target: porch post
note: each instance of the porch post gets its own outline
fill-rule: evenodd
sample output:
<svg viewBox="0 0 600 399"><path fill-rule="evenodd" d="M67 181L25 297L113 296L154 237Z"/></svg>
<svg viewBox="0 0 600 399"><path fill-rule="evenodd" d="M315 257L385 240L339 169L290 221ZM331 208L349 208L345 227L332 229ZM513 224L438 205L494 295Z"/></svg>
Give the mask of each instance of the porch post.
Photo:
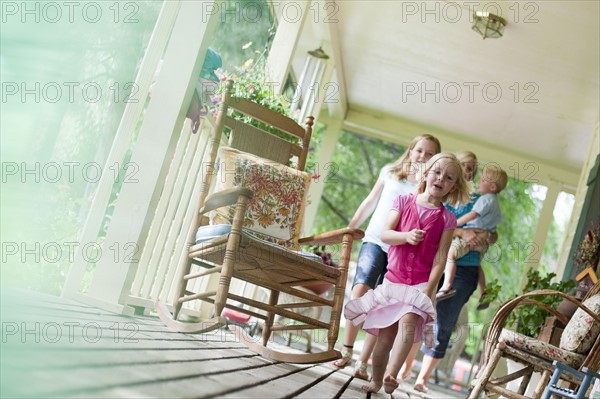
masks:
<svg viewBox="0 0 600 399"><path fill-rule="evenodd" d="M157 79L133 152L130 163L136 166L136 184L123 184L102 249L103 254L96 264L92 282L86 295L76 295L78 300L115 311L131 311L118 304L121 296L128 294L127 282L136 269L147 228L153 215L160 194L161 184L168 170L172 154L183 125L187 108L190 102L206 51L218 18L214 1L183 1L181 5L165 54L161 71Z"/></svg>
<svg viewBox="0 0 600 399"><path fill-rule="evenodd" d="M561 182L551 181L546 185L548 189L542 207L533 239L533 243L515 243L519 248L518 252L520 259L518 261L524 260L526 266L526 270L534 269L538 268L540 260L543 254L544 249L549 230L553 220L553 213L557 199L562 187ZM520 288L524 287L527 281L526 274L524 274L521 279Z"/></svg>
<svg viewBox="0 0 600 399"><path fill-rule="evenodd" d="M313 226L319 204L326 184L335 184L335 176L329 176L329 174L333 174L335 170L332 166L331 161L336 146L339 140L343 122L341 119L332 119L322 116L320 121L327 124L327 130L320 145L315 167L314 173L321 176L312 180L309 190L308 197L311 202L307 207L305 211L303 226L303 235L308 235Z"/></svg>
<svg viewBox="0 0 600 399"><path fill-rule="evenodd" d="M267 59L267 73L276 93L282 93L290 68L292 57L296 49L308 12L310 1L297 1L285 0L282 4L275 12L278 22L277 30ZM293 7L287 7L288 4L293 5Z"/></svg>

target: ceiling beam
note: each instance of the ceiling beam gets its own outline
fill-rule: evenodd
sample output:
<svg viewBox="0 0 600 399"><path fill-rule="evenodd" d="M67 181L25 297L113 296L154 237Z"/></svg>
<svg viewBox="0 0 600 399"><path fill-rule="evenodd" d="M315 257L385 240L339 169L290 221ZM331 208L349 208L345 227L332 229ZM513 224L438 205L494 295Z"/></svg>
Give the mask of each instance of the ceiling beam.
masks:
<svg viewBox="0 0 600 399"><path fill-rule="evenodd" d="M426 133L436 136L441 142L444 151L453 152L469 150L477 154L480 164L494 162L503 167L511 177L537 184L548 185L559 183L563 192L574 193L580 176L581 170L571 166L558 164L549 160L540 159L534 155L522 153L496 144L437 127L405 119L382 114L371 111L351 108L348 112L344 124L344 128L355 132L393 142L406 145L416 136Z"/></svg>

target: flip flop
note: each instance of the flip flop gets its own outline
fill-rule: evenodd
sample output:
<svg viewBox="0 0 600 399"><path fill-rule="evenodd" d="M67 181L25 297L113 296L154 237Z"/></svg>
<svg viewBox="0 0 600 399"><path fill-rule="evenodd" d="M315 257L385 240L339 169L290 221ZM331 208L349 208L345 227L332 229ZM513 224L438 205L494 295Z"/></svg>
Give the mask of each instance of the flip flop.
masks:
<svg viewBox="0 0 600 399"><path fill-rule="evenodd" d="M437 292L436 297L437 301L442 301L450 298L456 295L456 289L452 288L448 290L446 289L441 290Z"/></svg>

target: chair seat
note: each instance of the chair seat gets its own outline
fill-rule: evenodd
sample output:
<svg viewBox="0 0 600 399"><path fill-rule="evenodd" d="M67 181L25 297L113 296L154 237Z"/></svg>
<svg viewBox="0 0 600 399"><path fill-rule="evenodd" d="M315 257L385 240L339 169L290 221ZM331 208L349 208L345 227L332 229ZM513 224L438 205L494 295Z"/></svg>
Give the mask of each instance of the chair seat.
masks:
<svg viewBox="0 0 600 399"><path fill-rule="evenodd" d="M551 362L556 360L564 364L566 364L574 368L579 368L585 359L584 355L579 354L565 350L545 342L523 335L511 330L503 329L499 339L504 342L509 346L530 354L543 358Z"/></svg>
<svg viewBox="0 0 600 399"><path fill-rule="evenodd" d="M261 239L243 230L240 245L242 251L237 260L233 273L233 277L242 278L259 285L270 288L274 287L272 283L281 284L290 287L300 287L321 286L325 284L334 284L336 279L340 274L338 268L326 265L320 256L310 252L291 250L282 246ZM201 254L203 260L219 264L222 260L227 236L231 230L231 225L225 224L201 226L196 232L196 244L190 248L189 257L196 257ZM312 290L317 295L323 293Z"/></svg>
<svg viewBox="0 0 600 399"><path fill-rule="evenodd" d="M200 244L229 234L232 226L229 224L217 224L215 225L209 225L200 227L196 233L196 244ZM305 251L293 251L281 246L265 240L263 240L247 232L245 229L241 232L244 237L259 241L265 244L288 252L294 255L298 255L316 262L323 263L322 258L314 253Z"/></svg>

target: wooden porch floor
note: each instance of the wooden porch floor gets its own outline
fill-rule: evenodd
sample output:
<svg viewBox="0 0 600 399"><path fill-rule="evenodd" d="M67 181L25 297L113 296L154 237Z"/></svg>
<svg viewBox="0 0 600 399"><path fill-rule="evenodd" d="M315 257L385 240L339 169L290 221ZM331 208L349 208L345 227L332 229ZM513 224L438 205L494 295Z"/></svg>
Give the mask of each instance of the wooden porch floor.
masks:
<svg viewBox="0 0 600 399"><path fill-rule="evenodd" d="M226 330L200 335L183 334L170 331L155 317L131 317L108 312L63 298L25 291L3 289L1 305L2 333L0 374L1 372L1 398L25 397L98 398L252 398L369 398L359 387L365 382L352 378L349 369L340 371L327 364L297 365L271 361L258 356L236 341L235 336ZM433 386L425 396L413 391L406 384L394 393L393 398L430 398L441 399L462 398L464 394ZM373 398L387 398L384 393L369 396Z"/></svg>

